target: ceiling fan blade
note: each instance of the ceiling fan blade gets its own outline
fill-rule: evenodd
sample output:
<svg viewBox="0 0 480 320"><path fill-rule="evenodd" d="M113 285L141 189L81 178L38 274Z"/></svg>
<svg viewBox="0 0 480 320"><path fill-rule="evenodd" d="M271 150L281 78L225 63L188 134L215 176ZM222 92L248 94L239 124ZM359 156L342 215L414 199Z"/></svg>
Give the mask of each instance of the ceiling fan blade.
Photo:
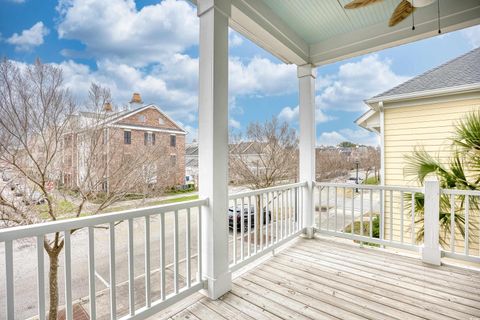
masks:
<svg viewBox="0 0 480 320"><path fill-rule="evenodd" d="M415 9L410 2L406 0L402 0L398 6L395 9L389 21L389 26L392 27L394 26L409 16Z"/></svg>
<svg viewBox="0 0 480 320"><path fill-rule="evenodd" d="M362 7L378 2L383 1L381 0L353 0L345 5L344 8L347 9L355 9L361 7Z"/></svg>

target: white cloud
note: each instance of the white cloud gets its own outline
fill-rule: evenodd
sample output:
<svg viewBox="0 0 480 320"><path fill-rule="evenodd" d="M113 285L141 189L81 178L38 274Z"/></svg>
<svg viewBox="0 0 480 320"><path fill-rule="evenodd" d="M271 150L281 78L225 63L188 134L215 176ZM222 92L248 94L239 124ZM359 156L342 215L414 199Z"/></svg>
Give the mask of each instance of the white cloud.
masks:
<svg viewBox="0 0 480 320"><path fill-rule="evenodd" d="M232 128L236 129L240 129L241 127L241 126L240 122L232 118L229 118L229 126Z"/></svg>
<svg viewBox="0 0 480 320"><path fill-rule="evenodd" d="M232 95L253 95L264 96L286 94L297 91L297 86L296 69L294 65L280 64L275 63L268 59L256 56L246 63L235 57L230 58L229 67L229 88Z"/></svg>
<svg viewBox="0 0 480 320"><path fill-rule="evenodd" d="M480 26L478 25L465 29L461 30L462 35L467 39L473 48L479 47L480 45Z"/></svg>
<svg viewBox="0 0 480 320"><path fill-rule="evenodd" d="M39 21L30 28L22 31L21 34L15 33L9 38L5 41L8 43L15 46L15 50L20 51L29 51L36 47L44 43L44 38L49 32L48 28L44 26L43 22Z"/></svg>
<svg viewBox="0 0 480 320"><path fill-rule="evenodd" d="M298 121L299 113L299 105L294 108L287 106L280 111L280 112L278 116L279 119L287 122ZM330 121L335 119L335 117L328 115L322 110L320 109L318 103L316 109L315 113L315 117L316 123L322 123Z"/></svg>
<svg viewBox="0 0 480 320"><path fill-rule="evenodd" d="M134 0L60 0L57 10L61 16L58 26L59 37L63 39L73 39L78 40L85 44L87 53L96 58L102 59L107 58L112 61L117 61L135 66L142 66L152 63L158 63L174 54L183 52L190 47L198 43L198 19L196 15L196 9L185 1L166 0L154 5L148 5L137 11Z"/></svg>
<svg viewBox="0 0 480 320"><path fill-rule="evenodd" d="M365 145L378 146L379 144L379 137L378 135L363 129L358 129L354 130L347 128L338 131L322 132L317 139L317 145L337 145L344 141L348 141L359 144Z"/></svg>
<svg viewBox="0 0 480 320"><path fill-rule="evenodd" d="M332 109L353 112L360 112L366 109L363 100L389 89L409 79L408 77L395 74L391 68L391 61L387 60L381 60L377 54L373 54L363 57L360 61L346 63L341 65L337 74L324 76L316 81L321 86L316 97L316 102L321 110L328 110Z"/></svg>
<svg viewBox="0 0 480 320"><path fill-rule="evenodd" d="M237 33L231 29L229 29L229 46L231 47L235 47L240 46L243 42L243 38Z"/></svg>

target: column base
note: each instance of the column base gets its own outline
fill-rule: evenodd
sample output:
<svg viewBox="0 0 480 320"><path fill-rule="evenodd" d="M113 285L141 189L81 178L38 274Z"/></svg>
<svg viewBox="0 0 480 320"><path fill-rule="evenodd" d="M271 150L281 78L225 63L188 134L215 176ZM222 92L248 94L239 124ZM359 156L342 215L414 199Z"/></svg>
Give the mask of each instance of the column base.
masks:
<svg viewBox="0 0 480 320"><path fill-rule="evenodd" d="M216 300L232 289L232 272L228 272L221 275L215 279L207 279L206 284L206 288L201 292L212 300Z"/></svg>
<svg viewBox="0 0 480 320"><path fill-rule="evenodd" d="M313 239L314 237L315 230L314 227L305 227L304 230L304 237L308 239Z"/></svg>
<svg viewBox="0 0 480 320"><path fill-rule="evenodd" d="M441 253L440 249L436 248L428 248L422 247L421 250L422 261L425 263L433 265L440 266L441 264Z"/></svg>

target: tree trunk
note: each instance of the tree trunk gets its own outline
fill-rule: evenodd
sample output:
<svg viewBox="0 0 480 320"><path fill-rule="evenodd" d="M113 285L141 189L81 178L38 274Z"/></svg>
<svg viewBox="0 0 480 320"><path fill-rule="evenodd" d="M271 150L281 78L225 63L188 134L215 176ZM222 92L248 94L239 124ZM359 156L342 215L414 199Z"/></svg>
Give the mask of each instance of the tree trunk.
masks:
<svg viewBox="0 0 480 320"><path fill-rule="evenodd" d="M48 251L50 264L49 273L49 298L50 303L49 308L49 320L56 320L57 318L59 300L58 283L58 265L59 255L61 251L61 248L53 248L49 253Z"/></svg>

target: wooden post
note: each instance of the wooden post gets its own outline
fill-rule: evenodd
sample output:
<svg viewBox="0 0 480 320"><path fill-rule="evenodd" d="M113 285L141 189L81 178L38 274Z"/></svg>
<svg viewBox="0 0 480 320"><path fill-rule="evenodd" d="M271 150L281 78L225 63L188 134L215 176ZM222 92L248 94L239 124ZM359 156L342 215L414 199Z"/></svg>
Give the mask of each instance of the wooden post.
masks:
<svg viewBox="0 0 480 320"><path fill-rule="evenodd" d="M300 127L299 150L299 178L300 182L307 182L307 186L303 188L303 216L303 227L306 235L309 239L313 237L315 223L314 218L313 193L313 183L315 179L315 156L316 134L315 107L315 85L316 71L313 65L308 64L306 65L298 66L297 73L299 80L299 117Z"/></svg>
<svg viewBox="0 0 480 320"><path fill-rule="evenodd" d="M198 14L200 21L199 64L199 193L201 198L208 198L208 204L202 207L202 263L203 279L207 281L206 295L215 300L232 288L231 275L229 271L228 244L229 236L227 215L228 211L228 23L231 7L229 1L209 0L198 0L197 5Z"/></svg>
<svg viewBox="0 0 480 320"><path fill-rule="evenodd" d="M437 177L433 176L429 176L425 179L424 188L425 201L424 206L424 243L422 249L422 261L429 264L437 265L441 265L441 254L439 242L439 227L440 193L440 185Z"/></svg>

